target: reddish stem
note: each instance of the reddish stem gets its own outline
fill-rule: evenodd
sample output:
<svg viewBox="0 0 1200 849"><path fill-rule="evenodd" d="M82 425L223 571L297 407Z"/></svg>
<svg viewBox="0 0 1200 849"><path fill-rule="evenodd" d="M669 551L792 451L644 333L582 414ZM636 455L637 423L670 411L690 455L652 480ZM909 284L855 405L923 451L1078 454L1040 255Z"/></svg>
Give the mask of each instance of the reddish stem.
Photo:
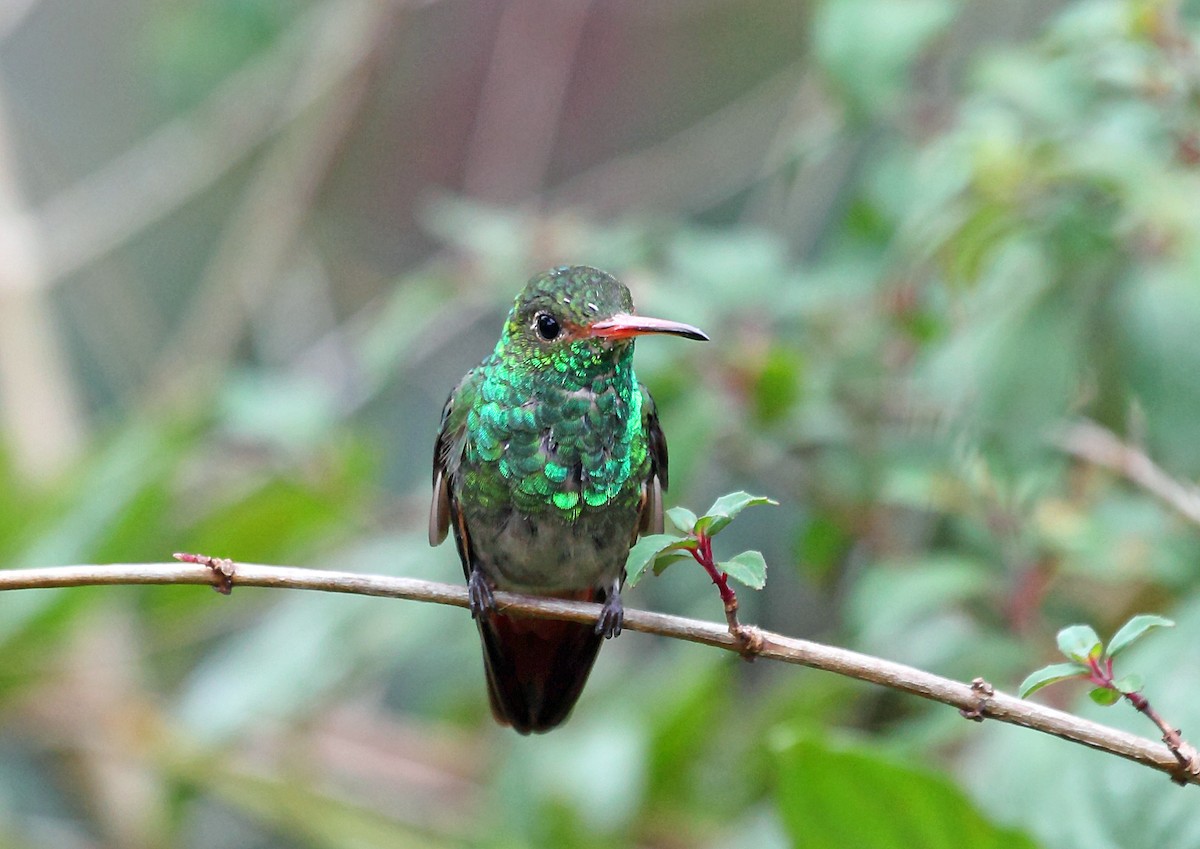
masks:
<svg viewBox="0 0 1200 849"><path fill-rule="evenodd" d="M707 572L718 589L727 612L731 611L736 612L738 604L736 594L729 584L727 573L720 571L717 567L712 553L711 538L705 532L701 531L696 536L697 543L696 547L690 549L691 555Z"/></svg>
<svg viewBox="0 0 1200 849"><path fill-rule="evenodd" d="M1089 682L1096 686L1119 692L1137 710L1153 722L1162 734L1163 741L1179 762L1182 770L1189 774L1197 774L1200 770L1200 756L1190 744L1182 738L1179 729L1173 728L1150 704L1148 700L1139 692L1122 692L1115 685L1113 677L1113 658L1107 657L1102 664L1097 658L1088 658L1089 674ZM1187 783L1187 778L1176 777L1177 783Z"/></svg>
<svg viewBox="0 0 1200 849"><path fill-rule="evenodd" d="M753 659L753 655L761 649L762 641L761 635L754 629L742 626L737 618L738 602L736 594L729 583L728 574L717 567L712 551L711 537L702 530L695 534L696 546L687 548L695 560L703 567L717 587L724 606L729 631L744 644L744 656L748 659Z"/></svg>

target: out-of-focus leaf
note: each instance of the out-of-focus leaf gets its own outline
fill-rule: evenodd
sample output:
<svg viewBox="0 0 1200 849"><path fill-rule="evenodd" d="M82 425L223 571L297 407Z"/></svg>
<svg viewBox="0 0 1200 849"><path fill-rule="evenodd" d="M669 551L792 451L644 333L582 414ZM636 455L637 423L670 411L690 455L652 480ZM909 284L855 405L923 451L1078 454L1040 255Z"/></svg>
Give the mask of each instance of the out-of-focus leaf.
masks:
<svg viewBox="0 0 1200 849"><path fill-rule="evenodd" d="M323 383L294 376L260 372L244 372L231 378L222 393L220 403L223 425L236 437L257 444L277 445L292 450L307 448L329 438L330 430L338 423L333 391Z"/></svg>
<svg viewBox="0 0 1200 849"><path fill-rule="evenodd" d="M302 480L270 477L256 481L257 485L237 499L218 504L194 524L176 547L217 554L236 554L237 559L248 561L295 556L303 557L309 545L327 535L332 536L355 511L353 496L337 486L332 478L325 482L329 488L322 490Z"/></svg>
<svg viewBox="0 0 1200 849"><path fill-rule="evenodd" d="M200 4L168 4L154 9L143 36L144 46L155 67L153 77L164 98L180 106L188 106L201 98L227 75L248 59L273 41L297 10L297 4L289 0L234 0L230 2L211 2Z"/></svg>
<svg viewBox="0 0 1200 849"><path fill-rule="evenodd" d="M1195 345L1194 330L1200 320L1200 292L1195 284L1195 266L1181 263L1176 268L1155 270L1124 289L1120 313L1122 317L1122 367L1131 386L1137 387L1139 403L1144 409L1147 446L1155 458L1177 474L1195 476L1200 469L1200 448L1194 438L1195 411L1200 404L1200 388L1194 378L1200 368L1200 346ZM1193 231L1191 239L1200 239Z"/></svg>
<svg viewBox="0 0 1200 849"><path fill-rule="evenodd" d="M450 612L436 605L410 604L361 596L343 596L320 593L296 593L277 598L271 609L259 614L247 628L227 639L195 665L180 689L176 714L195 739L211 743L233 739L247 728L269 721L294 720L320 709L329 699L346 697L346 684L368 670L384 669L407 656L430 653L418 635L448 630L443 620ZM440 551L433 556L423 544L424 538L410 535L354 548L329 564L331 568L354 568L430 579L448 574L451 551ZM447 657L457 656L456 646L474 641L472 629L467 627L439 636L435 678L441 678ZM477 656L475 647L463 656Z"/></svg>
<svg viewBox="0 0 1200 849"><path fill-rule="evenodd" d="M754 386L754 402L756 415L760 421L768 424L783 420L799 397L804 357L801 352L773 347L759 367Z"/></svg>
<svg viewBox="0 0 1200 849"><path fill-rule="evenodd" d="M213 769L206 760L178 766L179 773L190 781L205 787L243 815L292 837L306 845L371 849L437 849L462 845L461 838L429 833L428 829L414 827L394 817L387 816L371 806L343 799L340 794L322 792L299 782L281 781L249 771L235 772L229 769Z"/></svg>
<svg viewBox="0 0 1200 849"><path fill-rule="evenodd" d="M909 88L907 81L911 65L924 45L953 19L954 5L938 0L828 0L821 5L815 22L817 55L822 65L846 95L852 107L865 112L882 111Z"/></svg>
<svg viewBox="0 0 1200 849"><path fill-rule="evenodd" d="M1111 639L1105 652L1108 657L1114 657L1127 648L1146 633L1151 630L1162 627L1173 627L1175 622L1164 617L1152 614L1139 614L1128 620Z"/></svg>
<svg viewBox="0 0 1200 849"><path fill-rule="evenodd" d="M703 772L703 761L696 754L720 743L712 733L734 698L735 689L731 683L733 667L728 664L707 662L694 658L673 666L665 673L661 697L646 709L650 719L650 740L647 770L647 793L654 804L685 811L702 799L700 778Z"/></svg>
<svg viewBox="0 0 1200 849"><path fill-rule="evenodd" d="M1018 691L1020 698L1025 698L1044 687L1060 681L1088 675L1088 670L1079 664L1073 663L1058 663L1041 668L1029 674L1020 685Z"/></svg>
<svg viewBox="0 0 1200 849"><path fill-rule="evenodd" d="M807 573L821 579L830 574L852 544L853 538L842 525L833 516L820 512L805 526L800 543L800 567Z"/></svg>
<svg viewBox="0 0 1200 849"><path fill-rule="evenodd" d="M679 291L703 292L705 304L697 304L693 309L710 304L717 308L735 309L748 303L759 303L778 294L790 268L786 245L774 235L760 230L728 230L720 232L687 229L677 234L670 247L670 263L673 274L683 285ZM686 315L680 320L690 320Z"/></svg>
<svg viewBox="0 0 1200 849"><path fill-rule="evenodd" d="M1033 849L1037 845L1024 834L991 823L951 781L937 774L886 760L873 750L832 745L809 738L789 740L775 747L776 777L774 795L782 820L795 846L811 849L845 849L849 847L870 847L874 849L952 849L963 846L993 849Z"/></svg>
<svg viewBox="0 0 1200 849"><path fill-rule="evenodd" d="M1091 659L1099 658L1103 651L1103 645L1095 631L1089 625L1073 625L1062 629L1058 632L1056 640L1059 650L1068 658L1078 663L1085 664Z"/></svg>
<svg viewBox="0 0 1200 849"><path fill-rule="evenodd" d="M847 603L847 617L863 649L914 663L928 663L934 660L922 649L929 629L940 635L935 644L941 648L936 661L946 663L945 652L953 648L955 642L970 644L972 635L954 630L963 628L961 606L993 590L994 579L985 565L969 558L934 554L920 560L891 561L868 567L853 587ZM947 634L954 634L956 639L946 640Z"/></svg>

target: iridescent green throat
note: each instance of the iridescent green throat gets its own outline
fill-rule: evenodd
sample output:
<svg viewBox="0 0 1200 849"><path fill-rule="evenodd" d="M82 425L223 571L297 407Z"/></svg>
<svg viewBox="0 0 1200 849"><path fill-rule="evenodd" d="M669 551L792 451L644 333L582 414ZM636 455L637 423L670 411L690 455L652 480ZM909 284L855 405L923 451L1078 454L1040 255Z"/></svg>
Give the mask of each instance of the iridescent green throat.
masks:
<svg viewBox="0 0 1200 849"><path fill-rule="evenodd" d="M464 462L465 490L474 493L484 509L512 506L526 514L543 514L552 511L571 521L587 510L613 506L635 509L650 461L643 417L643 396L632 366L632 343L583 338L550 351L534 351L521 343L522 336L507 329L492 355L476 370L477 390L467 416ZM513 318L509 328L521 326Z"/></svg>

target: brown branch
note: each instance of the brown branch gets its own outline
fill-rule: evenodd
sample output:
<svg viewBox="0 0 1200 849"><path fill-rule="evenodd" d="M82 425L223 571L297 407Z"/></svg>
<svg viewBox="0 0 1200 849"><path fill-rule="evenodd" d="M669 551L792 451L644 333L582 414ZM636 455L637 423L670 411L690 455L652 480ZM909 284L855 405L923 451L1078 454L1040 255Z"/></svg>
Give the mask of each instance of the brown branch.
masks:
<svg viewBox="0 0 1200 849"><path fill-rule="evenodd" d="M1156 725L1162 733L1162 740L1179 762L1179 771L1172 778L1178 783L1185 784L1185 777L1200 775L1200 752L1181 736L1180 730L1175 728L1160 715L1140 693L1121 693L1134 707Z"/></svg>
<svg viewBox="0 0 1200 849"><path fill-rule="evenodd" d="M1160 770L1181 783L1200 784L1200 775L1182 771L1177 756L1161 743L993 690L985 682L963 683L897 663L847 650L756 629L757 656L819 669L894 689L952 706L974 719L990 718L1044 732ZM0 590L11 590L100 585L146 585L191 584L220 586L230 579L234 586L313 590L424 601L467 608L467 587L408 578L223 561L214 561L223 568L193 563L82 565L0 571ZM744 653L747 645L729 632L726 625L646 611L625 610L624 628ZM601 612L601 605L518 595L499 591L494 594L499 609L516 615L594 623Z"/></svg>
<svg viewBox="0 0 1200 849"><path fill-rule="evenodd" d="M1200 489L1175 479L1139 449L1124 442L1109 430L1093 422L1083 421L1067 427L1054 441L1060 449L1077 458L1119 474L1159 499L1193 524L1200 525Z"/></svg>

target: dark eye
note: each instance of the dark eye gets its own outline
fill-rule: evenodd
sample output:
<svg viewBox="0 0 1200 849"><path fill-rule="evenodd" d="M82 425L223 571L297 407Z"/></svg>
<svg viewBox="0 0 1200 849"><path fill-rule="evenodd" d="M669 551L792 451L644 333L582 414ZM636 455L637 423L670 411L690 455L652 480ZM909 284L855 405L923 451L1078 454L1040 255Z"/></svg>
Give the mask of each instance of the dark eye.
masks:
<svg viewBox="0 0 1200 849"><path fill-rule="evenodd" d="M535 327L540 337L546 341L551 341L557 338L560 333L560 326L558 320L552 315L543 311L537 315L535 319Z"/></svg>

